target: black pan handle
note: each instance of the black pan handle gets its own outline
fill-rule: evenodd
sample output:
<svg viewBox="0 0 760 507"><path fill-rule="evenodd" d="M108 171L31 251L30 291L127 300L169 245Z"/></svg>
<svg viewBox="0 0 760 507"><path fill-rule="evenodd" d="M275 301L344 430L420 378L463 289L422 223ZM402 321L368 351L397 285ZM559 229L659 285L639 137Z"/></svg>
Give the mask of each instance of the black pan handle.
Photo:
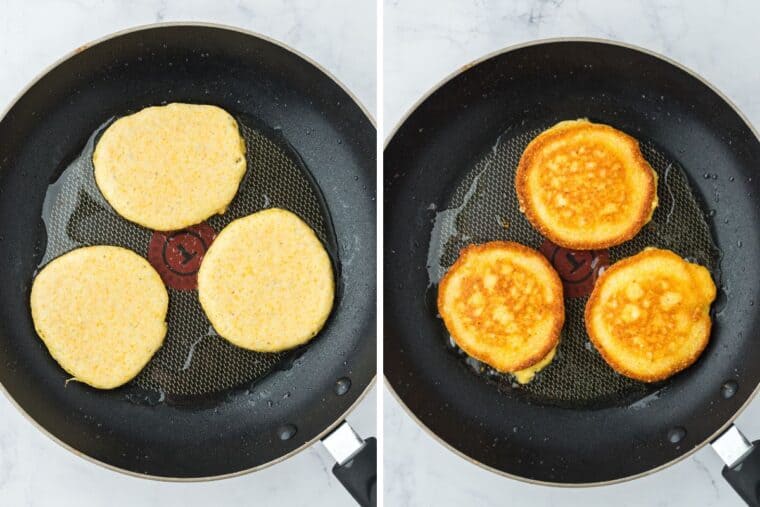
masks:
<svg viewBox="0 0 760 507"><path fill-rule="evenodd" d="M738 429L733 425L711 444L726 464L722 472L724 477L749 507L760 507L760 440L750 443Z"/></svg>
<svg viewBox="0 0 760 507"><path fill-rule="evenodd" d="M333 468L333 473L361 507L374 507L377 505L376 494L376 438L369 438L364 441L364 445L357 455L344 464L336 464Z"/></svg>
<svg viewBox="0 0 760 507"><path fill-rule="evenodd" d="M725 478L742 498L750 507L760 507L760 440L753 442L753 448L745 458L733 468L725 466L722 473Z"/></svg>
<svg viewBox="0 0 760 507"><path fill-rule="evenodd" d="M375 438L361 439L345 420L335 430L322 440L323 444L337 462L332 471L335 476L358 503L361 507L376 507L377 503L377 443Z"/></svg>

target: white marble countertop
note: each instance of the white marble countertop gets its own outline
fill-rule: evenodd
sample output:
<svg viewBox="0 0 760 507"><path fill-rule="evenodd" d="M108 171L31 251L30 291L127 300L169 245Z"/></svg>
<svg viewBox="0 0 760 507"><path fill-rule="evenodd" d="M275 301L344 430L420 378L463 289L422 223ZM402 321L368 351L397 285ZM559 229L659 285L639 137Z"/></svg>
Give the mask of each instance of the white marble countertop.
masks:
<svg viewBox="0 0 760 507"><path fill-rule="evenodd" d="M143 0L131 2L83 0L0 0L0 110L4 108L28 82L49 65L83 43L132 26L163 21L203 21L233 25L262 33L286 43L320 63L347 86L374 115L375 108L375 3L370 0L355 1L343 0L317 4L308 0L233 1L167 0ZM162 483L121 475L74 456L38 431L0 394L0 506L117 507L188 507L240 505L284 505L347 506L356 505L332 475L333 460L319 444L273 467L237 478L205 483ZM348 418L362 436L376 435L375 413L376 396L374 389Z"/></svg>
<svg viewBox="0 0 760 507"><path fill-rule="evenodd" d="M702 75L734 101L756 126L760 127L760 94L756 93L760 82L760 32L755 24L760 17L760 4L755 1L719 2L684 0L594 1L572 0L513 0L506 2L483 0L439 0L433 3L424 0L390 0L385 2L384 45L384 130L387 137L406 111L435 84L464 64L506 46L536 39L561 36L590 36L619 40L645 47L675 59ZM457 457L415 424L386 390L384 397L384 422L385 444L385 504L395 506L504 505L525 504L537 507L560 505L609 506L737 506L743 504L721 477L722 462L710 448L702 449L693 456L657 474L624 484L588 489L566 489L530 485L493 474ZM760 399L756 399L738 419L737 425L751 438L760 439Z"/></svg>

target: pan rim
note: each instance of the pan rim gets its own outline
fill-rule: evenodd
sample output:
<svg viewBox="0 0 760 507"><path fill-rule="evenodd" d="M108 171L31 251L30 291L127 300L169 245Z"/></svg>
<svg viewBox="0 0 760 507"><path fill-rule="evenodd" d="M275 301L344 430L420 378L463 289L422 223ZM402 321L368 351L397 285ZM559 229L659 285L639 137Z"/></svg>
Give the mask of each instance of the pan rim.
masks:
<svg viewBox="0 0 760 507"><path fill-rule="evenodd" d="M440 80L409 107L386 137L384 144L384 152L403 125L431 96L448 83L470 69L495 57L525 48L558 43L579 42L600 44L628 49L656 58L684 72L704 85L726 103L750 130L759 143L760 135L749 120L727 96L698 73L665 55L640 46L616 40L594 37L549 37L517 43L490 52L457 68ZM687 450L679 456L656 467L633 475L606 481L567 483L531 479L502 471L479 461L459 450L439 436L418 418L416 414L406 404L395 390L390 380L383 371L384 385L410 418L438 443L464 460L492 473L528 484L566 488L575 488L594 487L618 484L645 477L665 469L691 456L715 440L727 430L741 414L760 394L760 383L757 383L745 401L723 425L701 442L692 448Z"/></svg>
<svg viewBox="0 0 760 507"><path fill-rule="evenodd" d="M293 54L316 68L337 85L358 107L377 132L377 127L374 116L352 91L348 88L327 69L305 54L278 40L255 31L226 24L197 21L170 21L137 25L110 33L90 41L68 52L45 67L16 94L0 114L0 124L4 121L8 114L33 86L55 69L77 55L96 45L131 33L161 28L184 27L193 27L210 28L238 33L259 39L272 44ZM314 437L300 446L277 458L257 466L225 474L199 477L173 477L139 473L112 465L92 457L74 448L51 433L27 413L0 381L0 390L21 415L43 434L71 453L103 468L129 476L161 482L189 483L198 482L208 482L243 476L275 465L296 455L320 441L345 420L348 415L366 398L370 390L376 385L377 375L376 370L370 380L356 399L337 419Z"/></svg>

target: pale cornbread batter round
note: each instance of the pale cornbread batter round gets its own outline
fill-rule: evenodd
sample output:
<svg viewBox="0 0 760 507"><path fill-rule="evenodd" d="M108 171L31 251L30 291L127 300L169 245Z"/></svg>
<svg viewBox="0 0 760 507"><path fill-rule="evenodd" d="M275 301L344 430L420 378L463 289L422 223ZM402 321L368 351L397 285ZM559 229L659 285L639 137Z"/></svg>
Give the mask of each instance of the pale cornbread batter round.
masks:
<svg viewBox="0 0 760 507"><path fill-rule="evenodd" d="M119 215L142 226L159 231L177 230L199 223L215 214L223 213L236 194L246 169L245 144L234 118L221 108L214 106L174 103L165 106L149 107L118 120L107 128L98 142L93 155L96 183L105 198Z"/></svg>
<svg viewBox="0 0 760 507"><path fill-rule="evenodd" d="M515 178L516 190L521 210L540 233L556 244L566 248L584 250L607 248L631 239L650 220L657 205L656 174L640 152L638 142L630 136L609 126L582 120L561 122L538 135L528 146L521 157Z"/></svg>
<svg viewBox="0 0 760 507"><path fill-rule="evenodd" d="M710 306L716 295L716 288L708 270L700 265L689 263L671 251L652 248L648 248L638 254L615 263L600 276L586 305L585 321L588 334L592 342L610 366L623 375L645 382L662 380L692 365L707 346L711 330Z"/></svg>
<svg viewBox="0 0 760 507"><path fill-rule="evenodd" d="M312 229L296 215L286 210L273 208L258 212L231 222L218 235L206 253L198 274L198 291L200 303L217 333L232 343L240 347L261 352L273 352L293 348L310 340L321 330L331 311L334 297L334 277L330 257Z"/></svg>
<svg viewBox="0 0 760 507"><path fill-rule="evenodd" d="M115 388L129 381L139 373L163 343L167 328L165 320L168 306L168 293L160 277L145 259L128 249L112 246L92 246L73 250L51 261L38 274L33 281L30 302L35 329L53 357L74 379L101 389Z"/></svg>
<svg viewBox="0 0 760 507"><path fill-rule="evenodd" d="M488 364L499 371L513 373L533 366L545 359L557 345L565 316L562 284L559 277L546 258L536 251L514 242L495 241L479 245L471 245L463 249L458 259L442 279L438 293L438 309L450 334L460 348L469 355Z"/></svg>

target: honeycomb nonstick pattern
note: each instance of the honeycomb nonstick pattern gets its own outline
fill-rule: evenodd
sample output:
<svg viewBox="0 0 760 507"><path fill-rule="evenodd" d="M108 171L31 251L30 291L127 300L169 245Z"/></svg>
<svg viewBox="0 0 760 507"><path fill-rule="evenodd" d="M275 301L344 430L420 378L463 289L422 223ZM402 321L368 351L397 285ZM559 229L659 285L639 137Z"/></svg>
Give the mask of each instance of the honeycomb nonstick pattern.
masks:
<svg viewBox="0 0 760 507"><path fill-rule="evenodd" d="M286 357L288 353L257 353L238 348L215 334L198 301L197 291L180 291L169 288L168 332L164 344L140 374L130 383L131 387L160 393L160 397L135 397L136 401L163 401L165 396L181 399L210 396L233 387L249 384L265 375ZM121 218L103 198L95 183L92 154L96 141L106 125L92 136L81 155L73 161L48 191L43 211L47 235L47 247L41 265L77 247L93 245L116 245L128 248L145 256L153 232ZM217 233L234 219L271 207L285 208L297 214L311 226L323 243L327 243L330 224L318 190L312 182L296 153L274 134L250 125L255 122L242 118L238 118L247 151L247 171L236 196L225 213L210 218L207 222Z"/></svg>
<svg viewBox="0 0 760 507"><path fill-rule="evenodd" d="M428 271L431 283L434 287L448 268L454 263L461 249L470 244L498 240L514 241L538 249L544 240L519 211L514 185L515 174L520 157L529 142L548 126L516 135L508 130L500 136L495 145L465 172L451 193L446 208L436 214L428 255ZM527 385L519 385L508 375L502 374L468 356L455 345L442 325L442 343L461 358L464 365L508 395L523 396L528 402L578 408L599 407L628 404L656 392L664 383L646 384L619 375L608 366L590 342L585 329L583 314L587 297L570 298L565 297L566 319L556 359ZM649 246L671 249L684 257L707 267L719 281L719 252L712 238L706 216L683 171L678 164L650 142L642 141L641 150L658 175L658 192L659 204L650 223L633 239L609 250L610 263L639 252Z"/></svg>

